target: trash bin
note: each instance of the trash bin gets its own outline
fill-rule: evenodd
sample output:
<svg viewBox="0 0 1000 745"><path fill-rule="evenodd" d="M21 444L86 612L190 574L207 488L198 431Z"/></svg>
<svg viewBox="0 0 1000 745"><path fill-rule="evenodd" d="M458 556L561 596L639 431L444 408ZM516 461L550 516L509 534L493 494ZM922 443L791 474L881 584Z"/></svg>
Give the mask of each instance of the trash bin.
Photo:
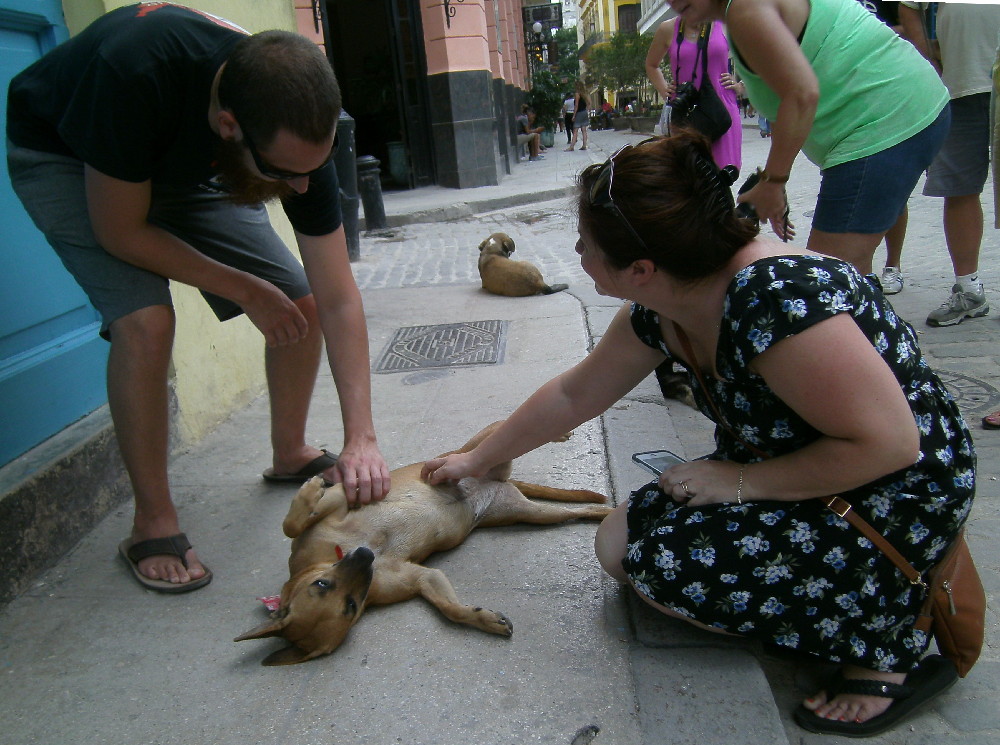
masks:
<svg viewBox="0 0 1000 745"><path fill-rule="evenodd" d="M358 189L364 211L366 232L372 230L385 229L387 225L380 180L380 161L373 156L367 155L357 158L357 165Z"/></svg>
<svg viewBox="0 0 1000 745"><path fill-rule="evenodd" d="M360 245L358 211L359 205L355 148L355 121L346 111L342 111L337 126L338 149L334 157L334 162L340 186L340 191L342 218L347 242L349 261L360 260Z"/></svg>

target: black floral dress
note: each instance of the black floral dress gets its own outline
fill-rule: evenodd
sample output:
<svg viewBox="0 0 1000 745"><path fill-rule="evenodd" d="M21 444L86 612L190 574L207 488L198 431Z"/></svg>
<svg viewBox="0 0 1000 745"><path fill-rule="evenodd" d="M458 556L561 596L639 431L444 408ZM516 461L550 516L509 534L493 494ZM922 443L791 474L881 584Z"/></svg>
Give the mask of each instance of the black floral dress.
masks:
<svg viewBox="0 0 1000 745"><path fill-rule="evenodd" d="M878 548L816 499L684 507L652 483L630 495L628 511L628 552L622 564L638 591L659 603L704 624L840 662L886 671L908 672L928 647L927 635L912 628L923 593L908 583ZM921 572L935 563L966 519L974 497L975 459L971 437L949 392L922 359L913 329L896 315L886 298L849 265L832 258L797 256L761 259L738 273L728 288L717 352L717 369L723 381L710 376L706 384L726 424L744 440L774 457L800 449L820 436L747 368L755 357L779 341L839 313L849 313L892 370L905 393L920 432L920 456L916 464L841 495ZM641 341L668 354L655 313L637 305L632 310L632 324ZM717 422L714 458L749 463L760 459ZM699 408L711 419L715 417L693 374L690 379Z"/></svg>

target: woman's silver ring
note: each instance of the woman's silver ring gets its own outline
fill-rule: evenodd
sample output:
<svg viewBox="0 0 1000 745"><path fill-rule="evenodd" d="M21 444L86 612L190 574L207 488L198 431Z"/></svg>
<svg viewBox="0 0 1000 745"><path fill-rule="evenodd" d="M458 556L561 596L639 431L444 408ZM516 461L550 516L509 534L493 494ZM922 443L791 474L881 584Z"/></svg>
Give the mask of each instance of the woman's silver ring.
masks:
<svg viewBox="0 0 1000 745"><path fill-rule="evenodd" d="M686 496L690 498L692 496L686 481L683 481L678 484L683 490Z"/></svg>

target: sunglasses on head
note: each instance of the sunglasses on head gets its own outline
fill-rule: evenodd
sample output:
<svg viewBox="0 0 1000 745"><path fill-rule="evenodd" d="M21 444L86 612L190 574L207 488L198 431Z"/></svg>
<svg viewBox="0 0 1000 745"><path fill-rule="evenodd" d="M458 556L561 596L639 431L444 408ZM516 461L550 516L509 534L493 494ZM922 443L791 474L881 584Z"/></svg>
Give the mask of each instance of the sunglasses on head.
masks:
<svg viewBox="0 0 1000 745"><path fill-rule="evenodd" d="M262 157L253 141L245 131L242 138L249 151L257 169L264 177L276 180L287 180L310 177L323 168L334 158L337 153L339 145L339 139L336 133L329 155L321 165L311 171L303 173L294 172L278 169L266 162Z"/></svg>
<svg viewBox="0 0 1000 745"><path fill-rule="evenodd" d="M645 253L650 253L646 244L613 200L611 191L613 184L615 158L625 150L654 141L655 138L645 140L635 145L627 144L615 151L603 164L590 166L598 170L589 192L589 202L591 207L599 207L607 210L616 217L634 238Z"/></svg>

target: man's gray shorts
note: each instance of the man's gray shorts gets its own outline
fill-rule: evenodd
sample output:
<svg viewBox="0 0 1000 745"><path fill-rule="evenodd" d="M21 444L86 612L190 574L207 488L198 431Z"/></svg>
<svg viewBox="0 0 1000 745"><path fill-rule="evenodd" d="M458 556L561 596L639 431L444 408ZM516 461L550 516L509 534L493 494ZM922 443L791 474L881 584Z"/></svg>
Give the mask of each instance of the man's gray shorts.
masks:
<svg viewBox="0 0 1000 745"><path fill-rule="evenodd" d="M950 103L952 117L950 130L941 148L928 169L923 195L935 197L952 197L982 194L987 178L990 164L990 93L980 93L953 99Z"/></svg>
<svg viewBox="0 0 1000 745"><path fill-rule="evenodd" d="M32 219L103 318L101 336L109 339L108 327L116 320L151 305L172 305L168 279L113 257L99 245L92 231L85 195L83 162L73 158L20 148L8 142L8 166L13 188ZM186 189L154 185L149 222L164 229L212 259L271 282L294 300L306 296L311 292L302 266L271 227L265 207L235 205L223 193L207 189ZM221 321L242 314L242 309L230 300L205 292L201 293Z"/></svg>

